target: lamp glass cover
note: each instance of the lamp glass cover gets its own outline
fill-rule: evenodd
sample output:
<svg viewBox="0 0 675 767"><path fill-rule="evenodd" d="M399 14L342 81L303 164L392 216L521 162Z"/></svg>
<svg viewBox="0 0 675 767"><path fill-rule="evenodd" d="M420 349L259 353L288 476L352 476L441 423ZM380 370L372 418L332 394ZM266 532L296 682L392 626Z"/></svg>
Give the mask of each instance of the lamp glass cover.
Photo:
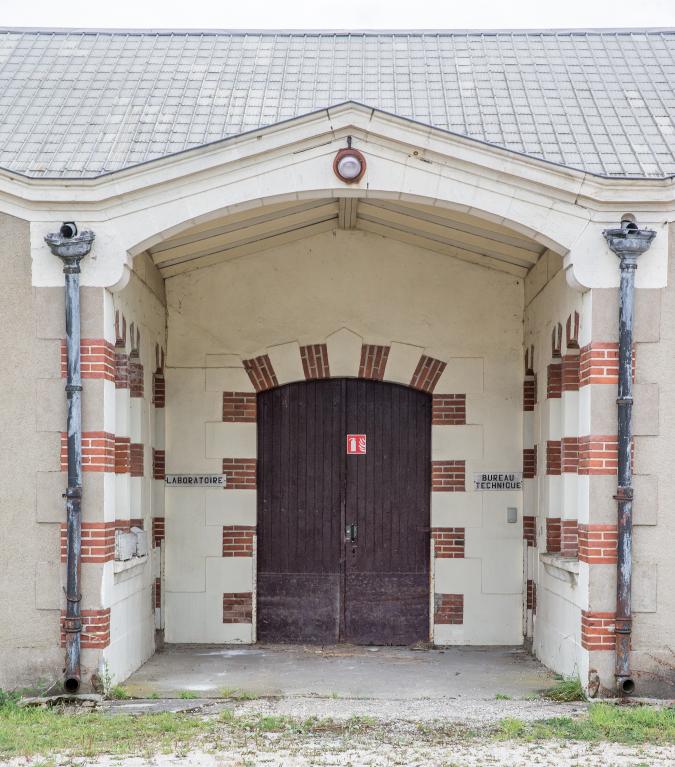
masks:
<svg viewBox="0 0 675 767"><path fill-rule="evenodd" d="M359 159L352 155L346 155L338 161L337 167L339 174L342 178L351 179L356 178L361 171L361 163Z"/></svg>

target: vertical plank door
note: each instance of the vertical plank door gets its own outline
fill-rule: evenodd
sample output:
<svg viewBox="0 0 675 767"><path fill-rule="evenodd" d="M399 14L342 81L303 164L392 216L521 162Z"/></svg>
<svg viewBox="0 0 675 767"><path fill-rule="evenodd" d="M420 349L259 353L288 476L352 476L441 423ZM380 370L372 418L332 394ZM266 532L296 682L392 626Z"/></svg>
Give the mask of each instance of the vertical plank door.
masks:
<svg viewBox="0 0 675 767"><path fill-rule="evenodd" d="M431 403L429 395L394 384L354 379L334 379L286 385L258 395L258 525L257 630L260 641L406 645L429 637L429 568ZM346 434L366 434L366 455L347 455Z"/></svg>
<svg viewBox="0 0 675 767"><path fill-rule="evenodd" d="M260 641L299 643L333 643L339 641L341 611L341 557L343 544L340 511L344 480L344 458L342 448L343 412L343 383L338 379L292 384L265 392L258 397L258 539L257 562L257 636Z"/></svg>
<svg viewBox="0 0 675 767"><path fill-rule="evenodd" d="M367 434L367 451L365 455L348 455L346 467L346 528L356 524L355 541L346 540L344 599L344 641L359 644L404 645L429 639L430 483L430 451L431 401L427 394L394 384L349 379L346 383L346 428L349 433Z"/></svg>

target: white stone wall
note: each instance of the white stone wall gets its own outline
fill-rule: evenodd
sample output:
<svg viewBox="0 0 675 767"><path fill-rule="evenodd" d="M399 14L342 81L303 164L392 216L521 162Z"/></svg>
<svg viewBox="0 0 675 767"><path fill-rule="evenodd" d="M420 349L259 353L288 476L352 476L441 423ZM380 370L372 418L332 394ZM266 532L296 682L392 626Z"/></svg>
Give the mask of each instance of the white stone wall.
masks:
<svg viewBox="0 0 675 767"><path fill-rule="evenodd" d="M106 562L103 568L101 588L103 607L110 607L110 643L101 653L99 664L106 664L116 683L126 678L153 654L155 647L155 628L161 628L163 617L160 608L155 609L154 591L156 579L161 578L162 547L153 547L153 521L164 516L164 482L153 478L153 451L164 449L164 411L155 407L153 400L153 378L158 366L158 350L165 350L165 323L164 284L148 257L138 257L127 287L117 294L109 294L106 322L110 341L115 342L115 325L121 336L126 325L125 343L115 350L127 355L140 339L139 360L143 367L143 397L131 396L130 388L118 388L112 383L110 430L118 437L128 437L132 444L143 445L143 476L134 476L129 470L108 475L111 485L108 497L114 498L108 518L117 524L140 519L147 537L149 554L145 559L126 563Z"/></svg>
<svg viewBox="0 0 675 767"><path fill-rule="evenodd" d="M551 256L539 262L526 279L526 300L524 345L535 356L531 367L536 376L536 405L534 411L524 414L525 448L536 447L537 473L535 478L525 480L525 514L536 518L536 546L527 546L526 567L527 578L536 586L536 611L528 610L528 634L533 637L533 647L536 654L546 665L567 676L581 676L585 652L581 646L581 610L588 607L588 565L569 562L564 570L556 563L546 563L547 539L547 520L577 521L580 486L586 478L570 473L550 474L547 469L547 442L559 442L562 437L579 436L579 391L565 391L557 396L548 396L548 366L561 364L561 356L575 354L579 345L583 345L590 333L583 295L569 287L558 257ZM567 343L567 317L573 325L575 311L579 316L579 330L576 336L576 345Z"/></svg>
<svg viewBox="0 0 675 767"><path fill-rule="evenodd" d="M523 557L521 492L473 492L472 474L482 471L520 471L522 459L522 279L364 233L338 231L168 279L167 425L166 430L167 472L221 472L224 458L256 459L255 424L222 422L222 391L255 392L241 361L267 353L280 384L304 379L299 347L305 344L327 344L331 376L357 376L362 343L390 346L384 379L409 384L422 353L448 363L433 392L466 394L466 426L433 426L433 460L462 459L466 462L466 492L432 492L431 527L465 528L465 557L436 559L433 575L435 593L464 595L464 622L434 626L434 640L441 644L518 644L522 642ZM173 642L253 641L253 626L249 623L222 624L222 593L254 592L255 557L221 557L222 524L255 526L255 489L175 489L166 491L166 640ZM506 522L507 507L518 508L518 523Z"/></svg>

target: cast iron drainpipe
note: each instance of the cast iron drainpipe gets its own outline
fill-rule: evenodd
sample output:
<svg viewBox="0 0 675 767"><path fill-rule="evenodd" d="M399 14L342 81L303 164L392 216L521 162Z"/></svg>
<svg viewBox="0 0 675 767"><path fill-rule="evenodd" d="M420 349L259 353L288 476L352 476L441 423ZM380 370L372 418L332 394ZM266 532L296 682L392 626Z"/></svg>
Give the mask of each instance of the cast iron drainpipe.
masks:
<svg viewBox="0 0 675 767"><path fill-rule="evenodd" d="M67 522L66 595L66 614L64 624L66 651L64 675L64 687L67 692L75 693L79 690L81 679L80 672L81 618L80 599L82 465L81 454L81 393L80 340L80 260L89 253L95 236L92 231L86 230L79 233L74 222L65 222L57 233L51 233L44 237L53 254L62 259L65 278L65 305L67 361L67 442L68 472L67 489L65 494Z"/></svg>
<svg viewBox="0 0 675 767"><path fill-rule="evenodd" d="M604 230L604 235L610 248L620 258L619 331L619 369L617 402L618 424L618 485L615 497L618 507L617 595L616 602L615 635L615 673L617 689L622 694L631 694L636 687L631 674L630 658L632 623L631 598L632 564L632 515L633 499L632 476L632 410L633 400L632 381L633 375L632 362L635 276L638 257L649 249L656 232L650 229L640 229L634 221L624 220L619 228Z"/></svg>

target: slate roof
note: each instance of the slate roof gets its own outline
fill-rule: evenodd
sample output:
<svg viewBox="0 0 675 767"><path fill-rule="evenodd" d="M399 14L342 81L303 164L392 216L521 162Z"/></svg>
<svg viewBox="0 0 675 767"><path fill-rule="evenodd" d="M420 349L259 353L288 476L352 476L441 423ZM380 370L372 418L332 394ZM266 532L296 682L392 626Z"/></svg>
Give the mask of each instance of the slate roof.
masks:
<svg viewBox="0 0 675 767"><path fill-rule="evenodd" d="M179 152L351 100L423 123L545 160L605 176L660 177L675 174L675 30L510 32L184 32L0 30L0 166L34 177L92 177Z"/></svg>

